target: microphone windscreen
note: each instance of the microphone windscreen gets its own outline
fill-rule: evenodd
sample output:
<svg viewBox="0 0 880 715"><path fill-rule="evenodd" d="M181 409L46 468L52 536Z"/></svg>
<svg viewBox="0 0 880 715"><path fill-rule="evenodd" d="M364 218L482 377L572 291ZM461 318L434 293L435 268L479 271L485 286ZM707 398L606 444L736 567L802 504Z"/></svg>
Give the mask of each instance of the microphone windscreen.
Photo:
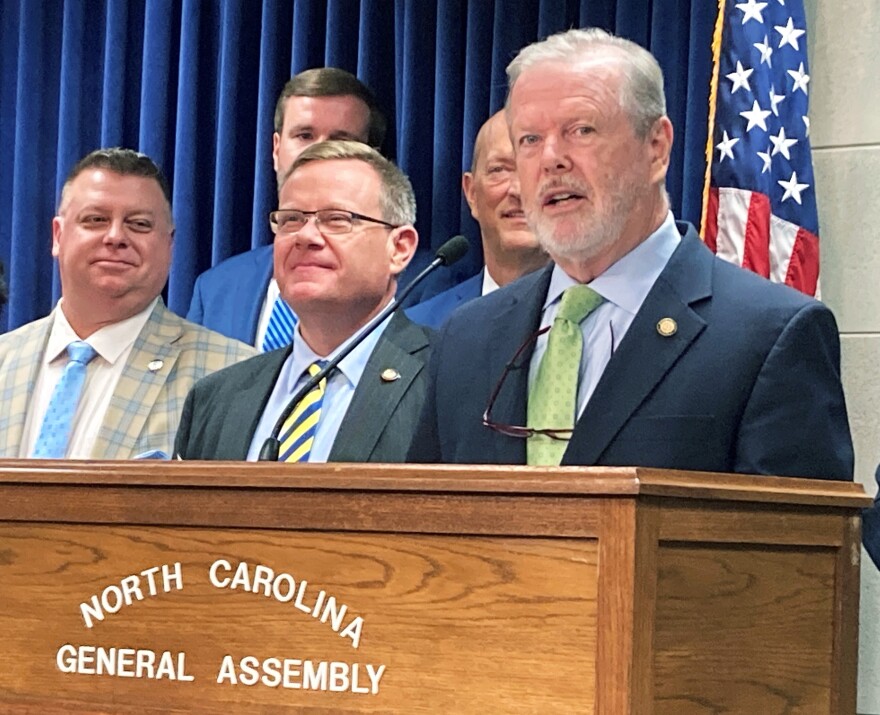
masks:
<svg viewBox="0 0 880 715"><path fill-rule="evenodd" d="M469 241L462 235L456 235L444 243L437 251L435 256L441 260L443 266L447 266L452 265L463 257L468 251L470 247Z"/></svg>

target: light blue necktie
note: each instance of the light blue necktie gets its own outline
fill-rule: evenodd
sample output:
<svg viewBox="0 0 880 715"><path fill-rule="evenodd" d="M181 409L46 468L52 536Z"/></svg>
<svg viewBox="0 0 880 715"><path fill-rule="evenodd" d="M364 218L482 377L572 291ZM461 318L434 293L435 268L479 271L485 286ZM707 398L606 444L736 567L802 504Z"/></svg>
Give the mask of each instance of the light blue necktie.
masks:
<svg viewBox="0 0 880 715"><path fill-rule="evenodd" d="M65 458L72 427L73 418L80 399L88 364L98 353L88 344L81 341L74 341L67 346L68 361L51 397L34 449L33 458Z"/></svg>
<svg viewBox="0 0 880 715"><path fill-rule="evenodd" d="M288 346L292 339L293 332L297 322L297 318L293 311L279 295L275 301L261 348L265 352Z"/></svg>

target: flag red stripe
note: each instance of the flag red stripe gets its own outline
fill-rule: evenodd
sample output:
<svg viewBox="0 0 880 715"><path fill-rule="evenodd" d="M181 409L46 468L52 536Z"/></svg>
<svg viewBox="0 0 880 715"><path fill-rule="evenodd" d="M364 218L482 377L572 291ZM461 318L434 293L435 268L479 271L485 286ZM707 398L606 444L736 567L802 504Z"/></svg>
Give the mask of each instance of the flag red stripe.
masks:
<svg viewBox="0 0 880 715"><path fill-rule="evenodd" d="M818 281L819 265L819 245L818 236L801 227L798 231L788 268L785 283L809 295L815 295Z"/></svg>
<svg viewBox="0 0 880 715"><path fill-rule="evenodd" d="M751 192L744 240L743 267L747 268L762 276L769 278L770 272L769 243L770 239L770 218L771 210L769 198L765 195L758 192Z"/></svg>
<svg viewBox="0 0 880 715"><path fill-rule="evenodd" d="M714 186L710 188L708 197L706 223L703 230L705 243L713 252L717 252L718 213L719 197L719 192L718 188Z"/></svg>

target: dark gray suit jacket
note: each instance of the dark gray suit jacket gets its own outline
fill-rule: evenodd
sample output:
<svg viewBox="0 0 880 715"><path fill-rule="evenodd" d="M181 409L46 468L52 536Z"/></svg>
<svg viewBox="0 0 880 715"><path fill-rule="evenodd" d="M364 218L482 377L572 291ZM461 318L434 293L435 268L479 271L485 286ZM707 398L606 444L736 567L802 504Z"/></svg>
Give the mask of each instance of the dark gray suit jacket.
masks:
<svg viewBox="0 0 880 715"><path fill-rule="evenodd" d="M412 323L399 311L391 321L371 354L330 453L328 460L336 462L403 462L407 453L427 387L425 365L429 354L431 331ZM264 409L283 364L290 352L289 348L265 353L213 374L199 381L187 396L175 442L175 454L185 459L244 460ZM400 378L390 382L381 380L380 375L387 367L399 371Z"/></svg>

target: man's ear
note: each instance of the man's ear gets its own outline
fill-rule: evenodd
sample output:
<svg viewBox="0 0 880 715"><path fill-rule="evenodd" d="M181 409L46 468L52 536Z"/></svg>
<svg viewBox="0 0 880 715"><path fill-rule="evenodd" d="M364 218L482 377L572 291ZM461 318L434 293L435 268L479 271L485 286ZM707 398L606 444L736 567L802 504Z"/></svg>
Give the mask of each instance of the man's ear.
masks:
<svg viewBox="0 0 880 715"><path fill-rule="evenodd" d="M475 220L479 220L476 214L475 207L475 193L473 172L468 171L463 173L462 178L462 189L466 200L469 206L471 214Z"/></svg>
<svg viewBox="0 0 880 715"><path fill-rule="evenodd" d="M668 117L664 116L658 119L651 128L647 139L651 160L650 177L653 183L663 184L668 170L673 140L673 126Z"/></svg>
<svg viewBox="0 0 880 715"><path fill-rule="evenodd" d="M278 166L278 159L280 147L281 139L279 132L273 132L273 148L272 153L274 170L277 174L279 169Z"/></svg>
<svg viewBox="0 0 880 715"><path fill-rule="evenodd" d="M390 264L391 274L396 276L403 272L412 259L416 251L418 244L418 235L416 229L412 226L406 225L393 230L390 237Z"/></svg>
<svg viewBox="0 0 880 715"><path fill-rule="evenodd" d="M59 254L60 236L63 223L63 219L59 216L54 216L52 223L52 250L51 252L53 257L57 258Z"/></svg>

